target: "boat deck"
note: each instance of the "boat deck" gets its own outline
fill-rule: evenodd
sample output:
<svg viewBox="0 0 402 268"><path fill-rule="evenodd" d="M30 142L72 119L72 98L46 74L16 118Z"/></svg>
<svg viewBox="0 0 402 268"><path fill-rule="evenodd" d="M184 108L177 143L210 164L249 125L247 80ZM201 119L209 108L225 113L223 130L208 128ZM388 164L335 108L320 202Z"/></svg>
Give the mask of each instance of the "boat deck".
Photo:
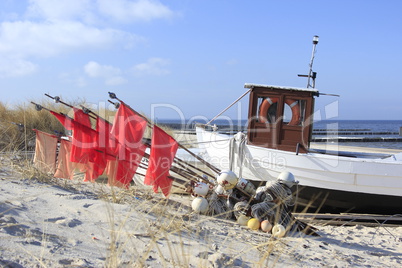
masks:
<svg viewBox="0 0 402 268"><path fill-rule="evenodd" d="M394 149L376 148L368 147L348 146L331 144L325 143L312 143L314 142L310 143L310 148L312 149L321 150L340 151L357 152L364 153L385 154L393 154L402 152L401 148L400 150Z"/></svg>

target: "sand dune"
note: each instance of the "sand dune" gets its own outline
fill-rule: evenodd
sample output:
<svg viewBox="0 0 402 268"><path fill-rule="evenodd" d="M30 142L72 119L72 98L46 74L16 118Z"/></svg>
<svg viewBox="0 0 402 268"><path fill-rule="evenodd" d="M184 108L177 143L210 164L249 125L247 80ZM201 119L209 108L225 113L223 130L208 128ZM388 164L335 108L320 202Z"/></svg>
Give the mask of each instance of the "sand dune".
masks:
<svg viewBox="0 0 402 268"><path fill-rule="evenodd" d="M43 182L33 179L25 179L3 170L1 174L0 217L0 245L1 251L0 264L4 267L177 267L365 267L400 267L402 263L402 227L327 226L317 225L321 237L314 237L297 234L290 237L275 239L268 234L261 231L253 231L232 221L194 214L191 210L191 197L187 195L174 195L168 200L144 188L133 187L129 190L112 188L100 183L83 183L77 180L71 181L55 179Z"/></svg>

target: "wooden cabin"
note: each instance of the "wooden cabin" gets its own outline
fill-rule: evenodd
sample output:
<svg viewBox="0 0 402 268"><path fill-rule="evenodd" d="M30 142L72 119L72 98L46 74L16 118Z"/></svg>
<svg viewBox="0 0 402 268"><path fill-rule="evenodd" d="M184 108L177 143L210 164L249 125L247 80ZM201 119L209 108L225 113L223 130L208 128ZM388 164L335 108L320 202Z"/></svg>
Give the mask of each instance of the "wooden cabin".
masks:
<svg viewBox="0 0 402 268"><path fill-rule="evenodd" d="M257 146L299 153L305 153L308 151L312 133L314 105L314 97L319 95L318 91L311 89L307 89L250 84L245 84L245 88L251 88L249 104L248 122L248 143Z"/></svg>

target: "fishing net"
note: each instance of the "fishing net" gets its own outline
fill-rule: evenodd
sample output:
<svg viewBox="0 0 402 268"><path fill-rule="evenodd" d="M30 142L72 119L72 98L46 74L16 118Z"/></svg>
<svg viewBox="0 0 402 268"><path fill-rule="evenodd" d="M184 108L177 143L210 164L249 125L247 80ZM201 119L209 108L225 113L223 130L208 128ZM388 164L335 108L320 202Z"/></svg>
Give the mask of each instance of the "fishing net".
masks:
<svg viewBox="0 0 402 268"><path fill-rule="evenodd" d="M232 217L232 210L228 207L227 203L227 199L224 197L218 196L214 191L208 198L209 205L209 209L208 210L207 215L216 216L216 217L228 219Z"/></svg>

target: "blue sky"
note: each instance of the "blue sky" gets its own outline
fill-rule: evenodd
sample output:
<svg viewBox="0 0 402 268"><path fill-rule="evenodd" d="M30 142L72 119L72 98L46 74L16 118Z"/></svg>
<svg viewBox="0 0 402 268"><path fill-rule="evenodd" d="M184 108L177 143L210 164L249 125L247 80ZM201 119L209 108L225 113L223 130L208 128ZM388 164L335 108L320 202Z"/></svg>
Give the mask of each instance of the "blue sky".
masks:
<svg viewBox="0 0 402 268"><path fill-rule="evenodd" d="M320 35L313 69L318 73L316 86L321 92L339 94L341 98L321 96L316 100L317 117L323 119L402 119L402 9L402 0L375 1L367 0L301 1L180 0L161 1L153 0L71 0L67 1L35 0L1 0L0 8L0 101L12 105L44 98L43 94L60 95L67 100L82 98L95 105L106 103L108 91L112 91L138 111L157 118L176 118L213 117L245 92L244 83L306 87L307 80L296 75L307 73L312 47L312 36ZM224 114L231 117L247 117L248 97Z"/></svg>

